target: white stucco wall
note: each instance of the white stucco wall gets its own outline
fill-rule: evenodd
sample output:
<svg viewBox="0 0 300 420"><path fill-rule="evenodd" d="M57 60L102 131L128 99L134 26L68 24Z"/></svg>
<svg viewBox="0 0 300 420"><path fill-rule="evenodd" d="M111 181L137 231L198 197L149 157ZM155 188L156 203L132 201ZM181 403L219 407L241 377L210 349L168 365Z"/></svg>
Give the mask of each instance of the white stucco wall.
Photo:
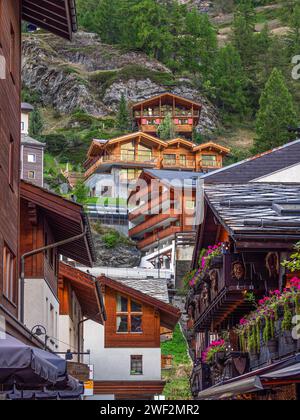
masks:
<svg viewBox="0 0 300 420"><path fill-rule="evenodd" d="M55 341L54 346L49 339L48 345L53 351L58 351L59 325L58 319L59 317L59 302L44 279L25 279L25 324L30 330L37 325L41 325L45 327L49 337Z"/></svg>
<svg viewBox="0 0 300 420"><path fill-rule="evenodd" d="M94 365L95 378L93 379L100 381L117 381L121 380L128 381L154 381L161 380L161 352L160 348L143 349L137 348L104 348L104 327L89 320L85 325L84 336L85 340L85 351L89 349L91 351L91 355L85 359L86 363ZM143 355L143 366L144 374L141 376L134 376L130 375L130 371L131 355Z"/></svg>
<svg viewBox="0 0 300 420"><path fill-rule="evenodd" d="M61 352L66 352L69 350L76 352L78 351L78 327L79 323L82 319L82 313L80 305L78 300L74 292L72 294L73 309L72 307L72 318L68 315L59 315L59 350ZM80 334L81 342L81 346L80 351L84 350L83 349L83 325L80 326L81 330ZM77 361L77 356L76 358L74 361Z"/></svg>
<svg viewBox="0 0 300 420"><path fill-rule="evenodd" d="M277 172L273 173L261 178L257 179L251 182L260 182L262 183L267 182L292 183L300 183L300 163L298 164L290 167Z"/></svg>
<svg viewBox="0 0 300 420"><path fill-rule="evenodd" d="M22 111L21 116L21 133L24 134L28 134L29 132L29 113L23 113Z"/></svg>

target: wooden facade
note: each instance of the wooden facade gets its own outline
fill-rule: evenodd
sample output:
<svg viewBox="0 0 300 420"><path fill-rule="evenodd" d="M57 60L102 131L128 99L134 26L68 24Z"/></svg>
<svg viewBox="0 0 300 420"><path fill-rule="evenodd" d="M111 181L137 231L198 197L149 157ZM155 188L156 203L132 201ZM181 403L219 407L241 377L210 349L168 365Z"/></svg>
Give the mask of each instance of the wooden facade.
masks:
<svg viewBox="0 0 300 420"><path fill-rule="evenodd" d="M20 252L19 246L20 214L19 180L20 156L20 130L21 56L21 18L25 19L53 32L70 39L72 32L76 30L76 15L73 1L55 0L48 1L24 0L0 0L0 142L1 146L0 157L1 186L0 191L1 206L0 211L0 315L5 317L7 331L22 340L31 341L30 333L19 323L19 292L18 287Z"/></svg>
<svg viewBox="0 0 300 420"><path fill-rule="evenodd" d="M296 211L290 215L290 220L282 221L273 204L285 200L286 205L298 196L299 190L297 186L292 190L277 185L268 186L238 185L235 191L232 186L222 186L206 187L206 205L204 222L199 228L192 267L195 271L194 281L189 290L186 307L189 317L188 323L190 348L194 358L194 366L191 382L192 391L196 399L206 397L205 390L224 382L230 386L230 381L251 377L258 369L257 378L261 373L259 369L267 368L271 370L273 362L276 371L276 360L287 360L300 350L300 341L292 340L291 333L288 340L281 328L282 318L275 322L276 342L273 346L264 342L262 336L258 338L260 349L252 354L245 351L235 329L240 325L240 321L255 309L254 301L246 297L250 294L258 301L269 295L269 291L282 291L289 286L289 276L281 266L281 262L291 253L293 247L292 238L296 239L300 221ZM210 344L224 336L227 350L217 355L210 366L203 361L203 354ZM212 259L208 270L202 270L202 250L221 243L221 254ZM262 389L272 390L272 382L262 380ZM277 384L281 387L286 384L278 379ZM263 399L264 393L258 393L257 399ZM247 191L247 199L241 199ZM260 224L256 217L258 211ZM269 227L264 224L268 219ZM255 224L263 227L256 229Z"/></svg>
<svg viewBox="0 0 300 420"><path fill-rule="evenodd" d="M222 168L224 156L228 155L231 150L211 142L201 145L197 145L186 139L180 138L164 141L146 133L138 132L106 141L98 140L94 140L89 148L87 160L84 165L86 170L85 177L88 178L97 171L106 171L111 167L115 166L140 170L144 168L166 169L202 172Z"/></svg>
<svg viewBox="0 0 300 420"><path fill-rule="evenodd" d="M157 129L167 116L170 116L173 122L177 134L191 140L194 128L198 125L200 118L202 106L195 102L170 93L163 94L138 103L133 106L133 117L140 131L148 134L155 135L157 134Z"/></svg>
<svg viewBox="0 0 300 420"><path fill-rule="evenodd" d="M196 184L192 187L188 188L182 183L181 187L177 188L165 183L165 179L156 178L155 171L151 172L144 171L141 175L137 183L136 191L132 193L129 200L130 204L133 208L129 215L129 219L133 227L129 231L129 236L138 242L138 248L144 251L164 240L175 239L176 234L193 232L195 219ZM176 179L176 172L174 172L174 179ZM163 177L163 171L160 175ZM157 184L153 184L156 180ZM188 173L186 175L188 180Z"/></svg>
<svg viewBox="0 0 300 420"><path fill-rule="evenodd" d="M21 35L20 31L21 17L21 2L17 0L2 0L0 6L0 65L5 64L4 80L0 77L0 166L1 178L0 199L1 203L0 212L0 314L6 316L9 330L13 321L9 315L18 320L18 287L17 283L19 254L18 242L19 220L19 161L20 139L20 91L21 87L20 72L20 49ZM13 289L13 293L8 296L6 283ZM10 265L4 256L10 254ZM0 68L0 75L4 69Z"/></svg>

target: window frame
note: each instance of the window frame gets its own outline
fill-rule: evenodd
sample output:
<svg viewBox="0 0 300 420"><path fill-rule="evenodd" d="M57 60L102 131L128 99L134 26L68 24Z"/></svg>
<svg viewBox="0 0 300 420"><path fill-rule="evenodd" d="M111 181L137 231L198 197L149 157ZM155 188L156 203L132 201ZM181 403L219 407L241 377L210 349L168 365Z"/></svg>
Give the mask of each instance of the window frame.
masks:
<svg viewBox="0 0 300 420"><path fill-rule="evenodd" d="M17 302L17 293L16 270L16 257L9 247L4 243L2 259L3 257L3 295L11 304L15 306Z"/></svg>
<svg viewBox="0 0 300 420"><path fill-rule="evenodd" d="M28 153L27 156L27 163L34 164L38 163L37 162L37 155L34 153ZM33 157L33 161L29 160L29 157Z"/></svg>
<svg viewBox="0 0 300 420"><path fill-rule="evenodd" d="M130 375L133 376L143 376L144 374L144 360L143 355L131 355L130 358ZM139 363L139 362L141 363L141 367L140 371L135 373L134 369L133 368L133 363Z"/></svg>
<svg viewBox="0 0 300 420"><path fill-rule="evenodd" d="M34 170L29 170L27 175L28 175L28 179L31 180L36 180L36 171ZM33 175L33 176L32 178L29 174L32 173Z"/></svg>
<svg viewBox="0 0 300 420"><path fill-rule="evenodd" d="M141 335L144 333L143 322L143 305L139 302L136 300L124 295L120 294L118 294L116 300L116 334L121 335L131 335L129 334L137 335ZM140 317L141 317L141 330L140 332L136 332L132 331L132 317L135 317L133 316ZM125 330L124 332L118 331L118 319L123 317L127 317L127 333ZM127 312L118 311L118 300L119 298L123 298L127 300ZM136 311L132 311L132 303L135 303L141 306L141 312Z"/></svg>

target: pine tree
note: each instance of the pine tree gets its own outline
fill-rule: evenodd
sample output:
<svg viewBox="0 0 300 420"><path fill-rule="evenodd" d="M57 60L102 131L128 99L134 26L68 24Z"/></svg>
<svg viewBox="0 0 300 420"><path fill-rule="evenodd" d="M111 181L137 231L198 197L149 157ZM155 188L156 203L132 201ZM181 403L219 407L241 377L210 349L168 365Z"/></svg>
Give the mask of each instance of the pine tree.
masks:
<svg viewBox="0 0 300 420"><path fill-rule="evenodd" d="M251 65L255 48L254 36L255 30L256 17L254 5L252 0L241 0L241 1L237 8L234 17L233 28L233 43L235 47L238 51L242 60L244 66L247 67Z"/></svg>
<svg viewBox="0 0 300 420"><path fill-rule="evenodd" d="M171 114L168 114L158 128L158 135L160 139L165 140L169 140L175 138L176 131L175 128Z"/></svg>
<svg viewBox="0 0 300 420"><path fill-rule="evenodd" d="M289 48L289 52L292 56L300 54L300 0L295 6L293 10L290 22L290 27L291 27L288 38Z"/></svg>
<svg viewBox="0 0 300 420"><path fill-rule="evenodd" d="M117 127L120 131L124 131L125 132L129 130L130 130L131 126L129 113L127 104L124 93L122 94L120 102L119 107L117 118Z"/></svg>
<svg viewBox="0 0 300 420"><path fill-rule="evenodd" d="M216 101L220 108L222 108L225 113L233 113L241 115L245 114L247 110L247 102L245 94L247 86L247 80L244 73L240 56L236 49L230 44L227 46L220 49L216 60L213 78L213 82L216 92Z"/></svg>
<svg viewBox="0 0 300 420"><path fill-rule="evenodd" d="M264 152L270 149L280 146L293 139L294 135L288 132L288 127L297 125L297 117L293 102L293 99L285 83L282 73L275 67L262 93L260 100L260 108L257 116L256 127L255 152Z"/></svg>
<svg viewBox="0 0 300 420"><path fill-rule="evenodd" d="M44 125L42 116L38 108L35 108L32 112L30 116L29 133L32 137L38 136L42 133Z"/></svg>

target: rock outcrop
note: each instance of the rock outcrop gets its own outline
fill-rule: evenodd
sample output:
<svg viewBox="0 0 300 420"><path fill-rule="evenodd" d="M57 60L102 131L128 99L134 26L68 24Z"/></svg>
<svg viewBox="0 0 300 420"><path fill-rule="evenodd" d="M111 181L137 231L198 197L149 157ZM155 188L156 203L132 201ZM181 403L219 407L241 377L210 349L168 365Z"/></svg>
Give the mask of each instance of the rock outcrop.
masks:
<svg viewBox="0 0 300 420"><path fill-rule="evenodd" d="M69 114L80 109L95 117L104 117L116 112L122 93L126 96L128 101L133 103L167 91L195 100L203 104L202 119L197 130L201 132L209 132L215 129L218 124L217 113L214 108L194 85L190 79L184 78L175 78L168 68L156 60L149 59L145 54L134 52L123 53L119 49L102 43L96 35L82 32L76 34L72 43L65 43L57 37L47 34L25 35L23 42L23 54L22 73L24 86L38 93L44 106L53 106L59 112Z"/></svg>
<svg viewBox="0 0 300 420"><path fill-rule="evenodd" d="M96 254L96 258L95 267L100 267L131 268L137 267L140 265L141 257L141 253L134 244L126 243L120 243L116 246L112 248L108 248L104 240L103 241L103 236L93 231L93 235L94 243Z"/></svg>

